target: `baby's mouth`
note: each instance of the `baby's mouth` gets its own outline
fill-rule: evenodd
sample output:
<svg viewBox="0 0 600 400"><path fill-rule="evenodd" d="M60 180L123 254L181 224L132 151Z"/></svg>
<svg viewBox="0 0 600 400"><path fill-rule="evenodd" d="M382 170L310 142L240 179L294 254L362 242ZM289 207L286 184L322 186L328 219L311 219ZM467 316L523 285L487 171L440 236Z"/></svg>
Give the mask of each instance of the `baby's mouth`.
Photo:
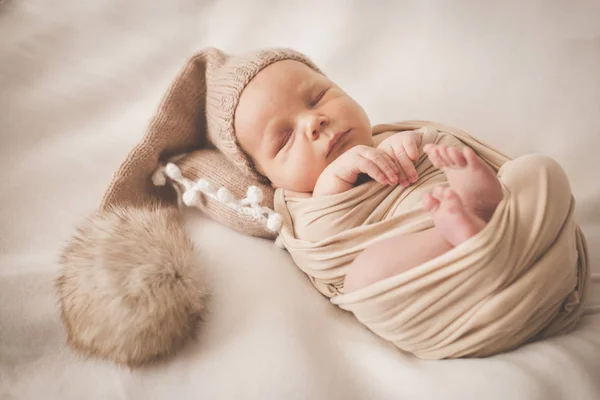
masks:
<svg viewBox="0 0 600 400"><path fill-rule="evenodd" d="M331 155L333 151L340 147L341 143L342 145L343 140L348 134L351 130L352 129L348 129L348 130L335 133L330 141L328 145L327 158Z"/></svg>

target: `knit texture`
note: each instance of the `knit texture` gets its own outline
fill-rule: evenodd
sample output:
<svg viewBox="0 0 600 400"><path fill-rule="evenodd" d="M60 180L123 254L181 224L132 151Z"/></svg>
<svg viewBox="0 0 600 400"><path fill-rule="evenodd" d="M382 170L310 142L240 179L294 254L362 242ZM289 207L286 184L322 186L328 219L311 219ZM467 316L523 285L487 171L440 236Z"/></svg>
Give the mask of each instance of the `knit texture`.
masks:
<svg viewBox="0 0 600 400"><path fill-rule="evenodd" d="M246 192L249 186L258 186L265 195L261 205L273 209L274 190L269 183L260 183L251 177L239 173L230 161L217 149L199 149L188 154L174 162L180 169L183 177L193 181L210 176L211 183L217 187L227 187L236 198L242 198L246 196ZM195 206L203 212L219 222L239 232L253 236L270 239L276 239L277 233L269 230L265 225L249 215L241 214L227 206L209 197L203 196ZM220 165L220 168L215 168L215 165Z"/></svg>
<svg viewBox="0 0 600 400"><path fill-rule="evenodd" d="M273 207L273 190L264 177L255 171L250 160L238 147L234 129L234 116L241 92L255 75L274 62L287 59L300 61L318 70L303 54L288 49L266 49L235 58L211 47L198 53L187 62L167 91L144 137L133 149L121 165L104 196L99 210L78 227L61 253L62 271L56 282L61 306L61 317L68 333L68 343L82 355L102 358L133 367L144 365L173 354L195 335L198 320L202 318L209 286L205 281L192 241L187 235L177 209L177 192L172 185L155 186L152 177L156 169L167 161L176 162L182 174L191 179L205 178L217 186L226 186L235 197L243 197L249 186L258 186L264 195L263 205ZM210 198L202 198L197 206L218 221L242 233L272 239L275 235L251 217L240 213Z"/></svg>
<svg viewBox="0 0 600 400"><path fill-rule="evenodd" d="M204 178L227 187L237 196L244 192L248 186L255 185L264 188L266 205L272 204L273 192L267 184L267 180L255 170L250 159L239 147L234 128L234 117L241 93L249 82L263 69L275 62L283 60L294 60L302 62L320 72L318 68L304 55L290 49L263 49L240 56L232 56L214 48L208 48L193 56L185 65L169 88L149 126L147 133L129 154L115 175L102 201L101 209L106 210L113 206L145 206L158 203L164 206L175 206L176 194L170 186L157 187L152 184L151 177L159 162L172 156L203 149L214 151L198 152L184 160L182 167L185 173L191 171L200 172ZM205 201L201 209L218 221L246 234L264 237L274 236L250 218L241 216L224 206Z"/></svg>

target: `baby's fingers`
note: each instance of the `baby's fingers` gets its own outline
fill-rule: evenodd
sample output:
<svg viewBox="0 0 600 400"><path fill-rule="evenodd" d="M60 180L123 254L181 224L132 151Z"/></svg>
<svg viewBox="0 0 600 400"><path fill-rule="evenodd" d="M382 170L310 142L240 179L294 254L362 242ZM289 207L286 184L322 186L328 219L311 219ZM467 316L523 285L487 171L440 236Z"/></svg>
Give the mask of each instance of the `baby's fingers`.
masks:
<svg viewBox="0 0 600 400"><path fill-rule="evenodd" d="M396 157L397 162L400 166L401 171L399 177L400 184L403 186L407 186L411 183L417 182L418 177L417 172L412 161L409 157L405 152L400 152Z"/></svg>
<svg viewBox="0 0 600 400"><path fill-rule="evenodd" d="M408 156L413 162L417 161L419 157L419 153L417 143L414 137L412 136L408 138L407 139L403 145L405 152Z"/></svg>
<svg viewBox="0 0 600 400"><path fill-rule="evenodd" d="M373 160L377 167L382 171L386 178L388 184L393 185L398 183L401 172L401 170L398 165L394 162L393 158L383 151L377 150L373 153Z"/></svg>
<svg viewBox="0 0 600 400"><path fill-rule="evenodd" d="M379 183L383 185L390 184L387 177L373 161L369 159L365 158L361 158L358 163L358 168L360 172L366 174Z"/></svg>
<svg viewBox="0 0 600 400"><path fill-rule="evenodd" d="M368 161L364 165L365 170L361 171L367 174L377 181L382 184L388 184L392 185L397 183L399 179L397 179L399 170L397 165L393 161L384 151L375 150L363 156L363 160Z"/></svg>

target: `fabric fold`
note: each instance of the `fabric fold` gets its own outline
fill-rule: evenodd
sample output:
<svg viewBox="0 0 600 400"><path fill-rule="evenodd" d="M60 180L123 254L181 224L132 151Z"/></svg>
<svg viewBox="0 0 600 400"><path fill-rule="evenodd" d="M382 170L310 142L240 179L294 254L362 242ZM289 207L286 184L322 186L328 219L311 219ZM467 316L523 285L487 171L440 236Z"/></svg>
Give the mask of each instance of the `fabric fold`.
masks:
<svg viewBox="0 0 600 400"><path fill-rule="evenodd" d="M487 356L512 349L532 340L565 333L573 329L582 312L589 274L585 238L573 218L575 204L566 174L553 159L540 155L527 155L513 160L458 129L427 121L410 121L404 123L380 125L374 128L374 135L387 134L405 130L413 130L422 134L423 143L442 143L451 146L469 146L496 171L503 187L504 197L488 224L480 233L448 252L399 275L388 278L351 293L344 293L344 278L350 265L360 252L378 241L394 236L423 230L433 227L431 216L419 206L421 197L436 186L448 184L444 174L434 167L422 151L416 165L420 180L408 188L381 185L370 181L338 195L308 198L276 190L275 209L285 218L280 241L317 289L337 306L354 314L358 320L380 337L393 343L400 349L425 359Z"/></svg>

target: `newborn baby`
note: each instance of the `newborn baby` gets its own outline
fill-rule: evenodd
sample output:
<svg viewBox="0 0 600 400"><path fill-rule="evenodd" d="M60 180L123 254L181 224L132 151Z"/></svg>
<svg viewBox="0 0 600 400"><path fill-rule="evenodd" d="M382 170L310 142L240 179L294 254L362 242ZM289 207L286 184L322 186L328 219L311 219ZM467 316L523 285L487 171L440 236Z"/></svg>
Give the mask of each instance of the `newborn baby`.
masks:
<svg viewBox="0 0 600 400"><path fill-rule="evenodd" d="M414 121L372 126L363 109L331 80L303 63L289 60L272 63L255 76L241 93L233 121L238 144L261 174L275 187L274 207L284 220L278 240L317 290L342 309L352 312L367 328L404 351L425 359L487 356L515 348L530 341L571 331L580 317L588 274L585 241L573 217L574 204L567 176L557 162L544 155L524 155L513 160L458 129L427 121Z"/></svg>
<svg viewBox="0 0 600 400"><path fill-rule="evenodd" d="M347 94L325 76L297 61L287 60L272 64L256 76L243 91L235 115L235 130L240 146L253 161L256 169L269 179L274 187L309 197L333 195L345 192L361 182L361 177L366 176L383 185L399 185L406 187L418 180L418 173L413 163L418 159L423 136L413 131L395 133L375 146L370 121L362 108ZM433 228L385 239L368 248L353 262L345 277L344 289L346 293L362 288L375 282L404 272L444 253L475 235L487 224L503 195L501 185L494 171L468 147L461 150L443 145L427 144L424 149L434 166L444 171L450 187L439 186L423 197L423 207L431 213L435 224ZM412 251L399 253L398 249L409 249Z"/></svg>
<svg viewBox="0 0 600 400"><path fill-rule="evenodd" d="M196 266L195 251L180 222L175 196L241 233L277 240L319 293L342 310L352 313L364 326L400 350L424 359L486 357L516 348L526 343L572 331L581 317L589 280L586 241L574 217L575 204L567 175L556 161L539 153L510 158L459 129L431 121L409 121L372 125L361 106L325 76L307 56L290 49L264 49L234 57L214 48L206 48L190 58L168 90L142 141L135 146L121 165L96 212L77 229L60 257L64 269L57 281L61 302L61 312L71 346L89 355L99 355L130 366L141 365L172 353L190 338L204 309L205 282ZM195 196L202 186L208 193L217 186L223 186L209 196ZM281 218L266 219L272 207ZM231 198L247 195L242 202Z"/></svg>

